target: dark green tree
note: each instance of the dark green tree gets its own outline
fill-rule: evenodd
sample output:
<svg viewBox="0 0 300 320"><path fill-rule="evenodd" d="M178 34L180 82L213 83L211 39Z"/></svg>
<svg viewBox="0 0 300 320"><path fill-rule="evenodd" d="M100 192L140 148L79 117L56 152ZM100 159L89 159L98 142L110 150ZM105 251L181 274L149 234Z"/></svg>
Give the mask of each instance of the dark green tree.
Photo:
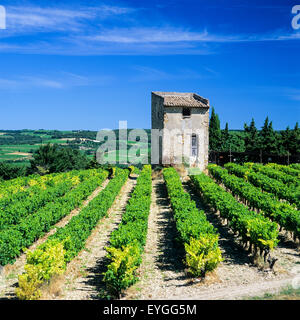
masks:
<svg viewBox="0 0 300 320"><path fill-rule="evenodd" d="M244 125L245 139L244 138L245 144L245 148L246 152L258 152L261 146L260 145L259 136L259 132L256 127L253 117L249 126L245 123Z"/></svg>
<svg viewBox="0 0 300 320"><path fill-rule="evenodd" d="M231 146L231 136L229 132L228 125L227 121L224 130L221 130L221 146L220 150L226 152L230 150Z"/></svg>
<svg viewBox="0 0 300 320"><path fill-rule="evenodd" d="M291 131L291 135L290 150L291 154L300 154L300 130L298 122L296 122L295 126L292 132Z"/></svg>
<svg viewBox="0 0 300 320"><path fill-rule="evenodd" d="M19 166L17 166L7 163L1 162L0 165L0 181L2 180L6 180L13 179L18 177L22 177L27 175L27 167L23 165Z"/></svg>
<svg viewBox="0 0 300 320"><path fill-rule="evenodd" d="M286 130L280 132L280 140L279 153L283 155L288 153L286 152L289 152L291 155L292 151L292 143L293 145L292 136L292 132L288 126L286 129Z"/></svg>
<svg viewBox="0 0 300 320"><path fill-rule="evenodd" d="M222 140L221 142L222 136L220 126L220 121L218 116L215 112L213 107L209 123L209 149L213 151L217 151L220 150L222 142Z"/></svg>
<svg viewBox="0 0 300 320"><path fill-rule="evenodd" d="M73 150L72 148L59 145L55 144L54 145L48 144L42 146L33 154L33 158L31 161L31 168L32 172L35 172L40 174L44 174L58 172L63 172L72 170L87 169L89 161L86 156L82 154L79 150Z"/></svg>
<svg viewBox="0 0 300 320"><path fill-rule="evenodd" d="M273 128L272 122L273 121L269 122L268 116L265 120L264 125L261 130L259 135L260 141L260 146L262 150L264 153L273 154L277 154L278 152L278 140L279 138Z"/></svg>
<svg viewBox="0 0 300 320"><path fill-rule="evenodd" d="M244 136L242 133L236 132L229 132L230 138L230 143L231 151L234 152L245 152L245 147Z"/></svg>

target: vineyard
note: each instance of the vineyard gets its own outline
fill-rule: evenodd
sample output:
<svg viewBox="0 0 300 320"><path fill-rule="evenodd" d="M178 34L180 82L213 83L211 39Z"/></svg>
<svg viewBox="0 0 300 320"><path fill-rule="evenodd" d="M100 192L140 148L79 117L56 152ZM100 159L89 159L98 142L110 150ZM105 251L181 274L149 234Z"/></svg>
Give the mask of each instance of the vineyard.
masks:
<svg viewBox="0 0 300 320"><path fill-rule="evenodd" d="M133 167L125 169L115 168L109 171L102 169L78 170L41 176L35 175L10 180L0 183L0 299L19 299L23 300L58 299L232 299L256 295L281 288L291 283L300 260L299 252L300 234L300 168L298 164L287 165L246 163L242 165L228 163L223 167L211 164L205 172L191 175L171 167L156 171L146 164L141 170Z"/></svg>

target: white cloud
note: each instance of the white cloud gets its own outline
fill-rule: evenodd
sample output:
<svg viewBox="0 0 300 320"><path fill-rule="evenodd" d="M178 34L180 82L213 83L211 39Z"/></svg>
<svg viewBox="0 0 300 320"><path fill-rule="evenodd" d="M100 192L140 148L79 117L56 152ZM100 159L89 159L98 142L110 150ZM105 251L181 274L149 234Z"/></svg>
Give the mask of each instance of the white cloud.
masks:
<svg viewBox="0 0 300 320"><path fill-rule="evenodd" d="M209 78L216 77L216 73L204 67L201 72L189 69L184 68L184 69L180 68L173 70L175 71L170 72L145 66L134 66L134 72L130 73L133 75L129 79L129 81L138 82L142 81L146 81L175 80L198 79L205 79Z"/></svg>
<svg viewBox="0 0 300 320"><path fill-rule="evenodd" d="M279 97L283 97L294 101L300 101L300 89L294 87L276 86L257 86L259 87L255 87L251 90L265 94L274 96L275 95Z"/></svg>
<svg viewBox="0 0 300 320"><path fill-rule="evenodd" d="M210 33L206 30L200 32L196 32L174 27L150 28L138 28L119 28L102 30L93 35L85 36L81 37L88 41L102 42L123 43L127 44L134 43L161 43L184 42L196 42L209 43L244 42L290 40L296 40L300 39L300 33L283 34L278 32L271 34L243 35L244 34L229 35L225 35Z"/></svg>
<svg viewBox="0 0 300 320"><path fill-rule="evenodd" d="M185 41L189 42L200 41L207 41L210 37L206 31L200 32L201 33L192 32L174 28L116 28L111 30L107 29L102 31L95 35L86 37L86 39L92 41L105 42L128 43L156 43L163 42L161 43L181 42Z"/></svg>
<svg viewBox="0 0 300 320"><path fill-rule="evenodd" d="M105 76L105 75L94 78L88 78L88 77L68 72L60 72L54 77L50 75L45 76L39 75L26 75L18 76L7 78L0 78L0 89L8 90L25 90L35 88L62 89L66 89L74 87L95 86L102 86L111 83L114 79L110 76Z"/></svg>
<svg viewBox="0 0 300 320"><path fill-rule="evenodd" d="M300 101L300 90L298 89L292 88L288 88L285 93L285 94L290 100L299 101Z"/></svg>
<svg viewBox="0 0 300 320"><path fill-rule="evenodd" d="M10 52L38 54L81 55L133 55L144 54L148 55L181 54L214 54L217 47L225 43L259 42L274 41L300 41L300 32L288 33L281 30L266 34L221 34L210 32L206 29L198 30L169 25L165 22L159 26L153 24L145 26L141 17L137 19L129 14L139 9L115 6L101 5L97 7L84 7L76 9L68 7L62 8L43 8L34 6L26 7L7 6L7 29L0 33L0 38L10 38L8 41L0 43L0 52ZM111 25L115 18L122 19L122 27L108 27L107 21ZM15 36L23 36L22 41L14 40ZM154 23L159 25L159 20ZM35 37L26 37L30 35Z"/></svg>
<svg viewBox="0 0 300 320"><path fill-rule="evenodd" d="M113 16L123 15L133 11L133 9L129 8L103 5L96 7L89 7L74 9L50 8L51 7L45 8L30 6L32 7L10 6L6 7L7 15L7 33L1 33L7 36L14 34L21 34L43 32L73 32L84 31L88 24L88 22L94 20L101 21Z"/></svg>

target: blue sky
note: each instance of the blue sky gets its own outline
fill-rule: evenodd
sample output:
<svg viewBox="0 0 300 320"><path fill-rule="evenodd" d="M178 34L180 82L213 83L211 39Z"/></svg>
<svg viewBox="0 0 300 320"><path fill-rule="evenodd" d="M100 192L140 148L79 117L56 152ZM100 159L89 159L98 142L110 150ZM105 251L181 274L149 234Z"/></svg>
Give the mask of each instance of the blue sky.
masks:
<svg viewBox="0 0 300 320"><path fill-rule="evenodd" d="M252 116L260 128L266 116L273 120L274 129L284 129L288 126L293 127L300 116L300 29L294 30L291 24L293 18L292 7L300 1L278 0L265 1L251 0L205 0L99 1L54 1L11 1L0 0L0 4L6 8L6 30L0 30L0 129L55 129L59 130L117 128L119 120L127 120L130 128L151 128L151 91L172 91L195 92L208 99L220 117L222 128L228 121L230 129L242 129L244 122L250 123Z"/></svg>

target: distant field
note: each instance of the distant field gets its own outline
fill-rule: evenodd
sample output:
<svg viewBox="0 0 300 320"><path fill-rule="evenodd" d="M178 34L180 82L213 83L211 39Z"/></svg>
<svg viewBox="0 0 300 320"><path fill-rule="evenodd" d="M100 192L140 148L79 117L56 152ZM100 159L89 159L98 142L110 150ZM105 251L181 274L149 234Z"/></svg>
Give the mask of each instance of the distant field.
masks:
<svg viewBox="0 0 300 320"><path fill-rule="evenodd" d="M14 131L10 130L0 130L0 162L9 162L16 161L15 164L28 164L30 159L32 158L32 154L43 144L51 143L52 144L60 144L64 145L68 144L79 149L83 153L85 153L88 158L92 159L97 150L99 144L95 142L97 132L90 131L71 131L37 130L38 131L30 130L18 130ZM112 151L108 156L108 160L116 159L118 161L127 161L127 158L123 156L119 156L119 151ZM150 144L140 142L142 149L141 151L142 155L146 155L148 150L150 150ZM128 141L128 146L130 147L136 143L136 141ZM116 143L117 149L119 141L117 139Z"/></svg>
<svg viewBox="0 0 300 320"><path fill-rule="evenodd" d="M76 138L53 138L53 131L44 130L40 130L36 131L32 130L2 131L1 129L0 136L0 161L18 161L14 164L27 164L32 157L33 152L34 152L43 144L51 143L52 144L66 144L68 140L71 141ZM62 135L66 134L71 135L73 131L59 131L58 133ZM26 141L31 142L26 144ZM40 142L36 140L41 139Z"/></svg>
<svg viewBox="0 0 300 320"><path fill-rule="evenodd" d="M114 160L118 162L130 162L128 159L127 155L120 154L118 149L117 151L112 151L108 153L107 154L104 158L106 161L110 161ZM149 149L141 149L141 152L140 156L145 156L146 158L150 151Z"/></svg>
<svg viewBox="0 0 300 320"><path fill-rule="evenodd" d="M0 161L6 161L13 160L13 161L17 160L21 160L28 161L32 156L32 152L38 149L40 145L0 145Z"/></svg>

